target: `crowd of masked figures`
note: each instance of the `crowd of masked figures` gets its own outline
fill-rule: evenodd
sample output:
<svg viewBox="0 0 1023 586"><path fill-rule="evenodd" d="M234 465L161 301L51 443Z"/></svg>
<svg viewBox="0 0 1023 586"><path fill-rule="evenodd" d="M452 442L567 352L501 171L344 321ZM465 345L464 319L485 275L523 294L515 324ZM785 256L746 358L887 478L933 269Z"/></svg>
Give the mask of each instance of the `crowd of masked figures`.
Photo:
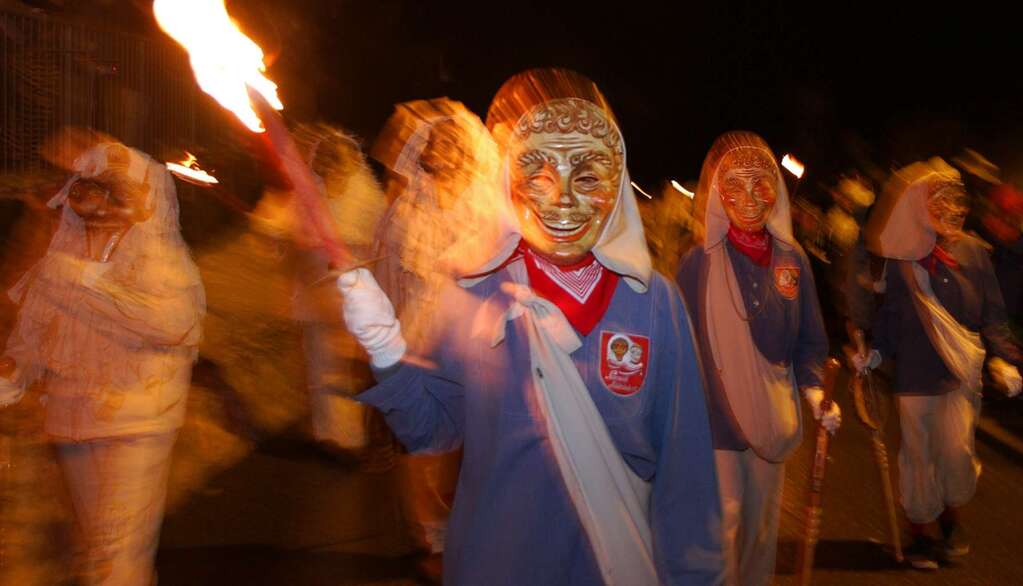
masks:
<svg viewBox="0 0 1023 586"><path fill-rule="evenodd" d="M825 211L795 191L770 146L752 131L727 131L712 144L693 192L670 186L653 196L634 191L612 105L584 76L565 70L532 70L513 77L498 91L484 120L448 97L401 103L370 145L327 123L292 124L290 134L319 190L317 207L295 196L285 173L272 173L254 205L231 195L231 185L194 185L151 156L93 130L67 128L40 150L49 171L3 178L5 215L0 405L0 583L150 584L164 517L203 516L209 543L276 542L295 549L349 546L392 557L415 552L421 579L456 584L541 584L768 583L774 568L784 461L804 438L802 409L831 434L843 425L822 373L829 354L861 374L884 368L897 404L902 446L895 473L908 560L920 569L968 551L958 512L974 494L979 469L972 438L982 379L1012 395L1019 391L1019 355L1009 316L1018 316L1023 193L1001 179L999 167L972 149L907 165L882 178L851 170L833 181ZM279 481L280 471L260 469L253 455L269 445L285 445L286 460L316 453L346 488L332 499L316 481L287 481L309 504L288 508L295 518L270 530L218 517L217 480L245 470L236 492ZM164 546L195 543L183 521L165 529Z"/></svg>

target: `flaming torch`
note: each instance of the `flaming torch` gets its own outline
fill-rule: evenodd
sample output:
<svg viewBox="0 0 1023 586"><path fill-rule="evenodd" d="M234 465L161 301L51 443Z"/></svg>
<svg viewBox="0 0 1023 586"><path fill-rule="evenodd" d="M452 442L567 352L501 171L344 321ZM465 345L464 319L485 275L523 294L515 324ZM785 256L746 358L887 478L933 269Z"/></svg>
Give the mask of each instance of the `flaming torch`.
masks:
<svg viewBox="0 0 1023 586"><path fill-rule="evenodd" d="M171 173L183 180L202 187L207 187L220 183L215 177L199 167L195 156L190 153L186 152L187 158L177 163L166 162L165 165Z"/></svg>
<svg viewBox="0 0 1023 586"><path fill-rule="evenodd" d="M228 14L223 0L155 0L153 6L154 15L160 27L188 51L192 68L200 88L237 116L250 131L264 134L304 211L305 220L318 237L328 256L332 267L339 268L351 265L351 257L338 236L330 214L311 171L299 152L277 111L284 108L277 94L277 85L264 76L266 69L261 48L240 30Z"/></svg>

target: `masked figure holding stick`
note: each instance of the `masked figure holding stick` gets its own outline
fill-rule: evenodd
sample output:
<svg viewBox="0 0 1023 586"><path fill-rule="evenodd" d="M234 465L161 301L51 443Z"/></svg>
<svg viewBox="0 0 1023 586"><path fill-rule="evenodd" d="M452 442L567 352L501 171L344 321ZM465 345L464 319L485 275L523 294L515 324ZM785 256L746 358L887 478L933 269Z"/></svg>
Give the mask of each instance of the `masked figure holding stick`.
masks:
<svg viewBox="0 0 1023 586"><path fill-rule="evenodd" d="M822 414L821 368L829 350L808 258L793 238L787 192L774 155L764 140L752 132L732 131L717 138L703 164L696 195L697 217L704 227L702 245L691 250L683 259L677 280L693 316L707 381L707 395L721 498L728 583L746 586L768 584L773 573L784 473L784 461L802 441L800 389L815 415L831 433L840 425L840 411L834 403Z"/></svg>
<svg viewBox="0 0 1023 586"><path fill-rule="evenodd" d="M493 240L479 243L476 269L440 295L436 319L442 338L428 357L407 348L391 304L367 270L351 271L340 278L346 323L368 350L380 384L358 397L383 411L390 426L411 452L438 452L463 447L464 455L445 545L444 582L451 585L718 584L722 569L717 488L701 376L685 308L675 287L653 272L626 166L624 142L607 103L593 82L571 71L534 69L509 79L494 98L487 122L504 156L499 194L491 204L504 209L499 229L481 231ZM618 336L627 348L610 344Z"/></svg>
<svg viewBox="0 0 1023 586"><path fill-rule="evenodd" d="M874 350L851 356L855 369L876 368L884 359L896 361L895 389L901 432L901 447L898 462L902 506L910 523L911 542L904 555L915 568L936 569L939 555L947 558L967 554L969 546L959 518L959 509L972 499L981 467L974 447L974 430L979 412L986 345L995 356L989 363L992 378L1014 396L1020 391L1021 381L1017 366L1023 358L1008 329L1004 305L989 257L979 242L961 231L969 208L959 173L938 157L903 168L893 176L868 224L867 243L873 253L886 258L886 293L872 329ZM938 520L942 537L939 549L927 533L927 526Z"/></svg>

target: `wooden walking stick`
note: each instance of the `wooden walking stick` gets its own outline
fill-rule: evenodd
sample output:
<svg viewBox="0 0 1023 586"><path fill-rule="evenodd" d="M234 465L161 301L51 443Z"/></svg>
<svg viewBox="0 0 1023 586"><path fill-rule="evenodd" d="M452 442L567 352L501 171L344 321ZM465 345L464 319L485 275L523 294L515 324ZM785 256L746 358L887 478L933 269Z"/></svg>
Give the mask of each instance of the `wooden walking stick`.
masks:
<svg viewBox="0 0 1023 586"><path fill-rule="evenodd" d="M883 439L884 419L881 399L873 386L873 378L869 370L856 373L851 380L854 402L859 419L871 431L871 438L885 505L891 542L895 559L901 563L903 558L900 533L898 525L894 494L891 481L888 453ZM850 337L854 343L858 354L865 355L867 351L863 331L849 324Z"/></svg>
<svg viewBox="0 0 1023 586"><path fill-rule="evenodd" d="M823 424L823 417L831 408L834 385L840 365L836 359L830 358L825 362L823 382L824 396L820 406L821 420L817 426L816 447L813 461L804 533L804 546L802 550L800 569L800 586L808 586L811 582L814 554L819 535L822 515L822 492L827 463L829 443L829 434Z"/></svg>

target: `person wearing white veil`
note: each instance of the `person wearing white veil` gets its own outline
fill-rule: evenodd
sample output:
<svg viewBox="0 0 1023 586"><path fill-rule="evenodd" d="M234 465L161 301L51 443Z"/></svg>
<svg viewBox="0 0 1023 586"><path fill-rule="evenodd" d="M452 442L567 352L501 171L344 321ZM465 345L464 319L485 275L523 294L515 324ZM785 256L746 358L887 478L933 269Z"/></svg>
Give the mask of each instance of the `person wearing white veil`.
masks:
<svg viewBox="0 0 1023 586"><path fill-rule="evenodd" d="M434 319L441 291L454 281L457 260L466 257L466 248L479 245L479 230L490 226L485 217L491 213L496 184L496 146L480 119L459 102L444 98L399 103L370 153L390 170L388 192L398 194L382 222L374 275L393 303L407 341L421 353L429 352L429 336L438 329ZM441 454L410 454L398 460L404 477L401 488L408 527L417 546L425 553L418 567L424 580L439 582L445 534L461 458L460 450Z"/></svg>
<svg viewBox="0 0 1023 586"><path fill-rule="evenodd" d="M1013 397L1021 391L1019 367L1023 357L1009 329L1003 300L988 253L981 242L962 231L968 210L967 196L958 172L938 157L914 163L894 173L866 227L867 245L871 252L885 258L885 296L874 321L871 345L875 348L864 355L851 355L855 369L875 368L884 360L895 361L895 386L902 442L898 461L901 502L910 525L911 543L905 553L912 566L923 569L937 569L939 560L968 554L969 544L959 518L959 510L973 497L981 467L974 445L974 430L979 414L985 347L995 356L987 363L993 380ZM928 526L937 521L941 532L941 543L935 543L927 533Z"/></svg>
<svg viewBox="0 0 1023 586"><path fill-rule="evenodd" d="M707 382L706 386L722 505L727 583L748 586L769 584L774 569L785 461L802 440L800 389L814 413L833 434L840 422L838 405L822 415L821 369L829 349L809 261L793 237L786 187L773 154L764 140L753 132L733 131L719 136L704 161L696 193L697 218L703 223L702 245L693 249L683 258L677 279L693 315Z"/></svg>
<svg viewBox="0 0 1023 586"><path fill-rule="evenodd" d="M118 143L101 143L86 150L74 162L74 175L50 202L51 207L62 206L60 224L45 256L25 274L9 294L21 306L3 354L17 366L12 376L0 380L0 404L17 401L28 387L35 386L46 396L45 430L53 440L71 499L79 539L75 570L79 583L93 585L145 585L154 581L153 565L162 519L172 445L184 420L186 397L205 310L205 296L200 277L180 233L174 183L164 165Z"/></svg>
<svg viewBox="0 0 1023 586"><path fill-rule="evenodd" d="M345 321L369 352L380 384L358 398L377 407L410 452L441 451L463 446L464 455L445 545L444 583L454 585L591 585L718 584L721 578L720 523L717 487L699 364L684 304L675 286L652 271L626 167L624 143L608 104L593 82L569 70L543 69L524 72L507 80L493 100L486 122L503 155L500 196L492 205L505 208L489 245L480 241L474 271L441 295L436 319L441 341L429 356L419 357L407 348L391 304L366 270L351 271L339 278ZM609 371L608 340L621 333L643 349L643 367L622 376Z"/></svg>

